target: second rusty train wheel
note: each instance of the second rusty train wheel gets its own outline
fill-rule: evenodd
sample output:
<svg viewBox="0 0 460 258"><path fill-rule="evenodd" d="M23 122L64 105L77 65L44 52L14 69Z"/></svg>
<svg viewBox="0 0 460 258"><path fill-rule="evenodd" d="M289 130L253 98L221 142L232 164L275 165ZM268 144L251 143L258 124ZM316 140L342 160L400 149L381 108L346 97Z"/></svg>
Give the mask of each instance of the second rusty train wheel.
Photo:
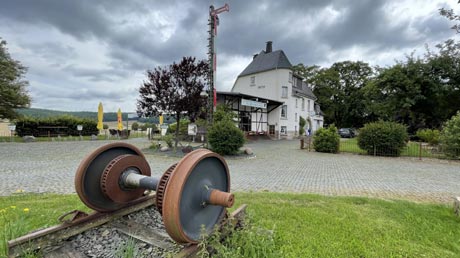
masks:
<svg viewBox="0 0 460 258"><path fill-rule="evenodd" d="M226 203L229 208L233 203L233 195L229 194L230 188L230 179L228 167L225 161L220 155L205 149L198 149L185 156L176 166L170 176L164 194L164 201L162 205L163 220L168 234L176 241L182 243L195 243L199 241L204 227L205 233L209 234L225 215L226 210L223 206L204 203L205 195L209 189L215 189L226 193L215 195L219 199L223 199L219 202ZM214 198L212 192L210 199Z"/></svg>
<svg viewBox="0 0 460 258"><path fill-rule="evenodd" d="M87 156L80 164L77 170L75 181L75 188L81 201L91 208L97 211L104 212L114 211L123 207L131 201L140 198L143 194L144 190L140 189L122 189L118 182L121 173L127 169L130 168L145 176L151 176L150 168L143 155L140 150L133 146L125 143L118 142L105 145L97 149Z"/></svg>

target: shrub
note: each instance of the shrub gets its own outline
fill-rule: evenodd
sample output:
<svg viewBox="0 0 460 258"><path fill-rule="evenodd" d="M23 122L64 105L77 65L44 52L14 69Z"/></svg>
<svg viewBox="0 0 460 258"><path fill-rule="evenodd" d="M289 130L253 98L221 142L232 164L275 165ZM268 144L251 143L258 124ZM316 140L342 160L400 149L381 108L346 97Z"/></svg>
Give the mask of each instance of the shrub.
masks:
<svg viewBox="0 0 460 258"><path fill-rule="evenodd" d="M103 124L103 128L104 130L109 129L109 125L107 124Z"/></svg>
<svg viewBox="0 0 460 258"><path fill-rule="evenodd" d="M305 130L306 120L301 116L300 115L299 124L299 135L302 136L305 134Z"/></svg>
<svg viewBox="0 0 460 258"><path fill-rule="evenodd" d="M366 151L369 155L390 156L400 156L402 148L405 147L408 140L407 128L403 125L395 122L388 122L380 121L366 124L362 129L361 127L358 137L358 146L362 149Z"/></svg>
<svg viewBox="0 0 460 258"><path fill-rule="evenodd" d="M440 141L443 147L444 153L449 157L456 158L460 157L460 110L456 115L446 122L444 126L440 135Z"/></svg>
<svg viewBox="0 0 460 258"><path fill-rule="evenodd" d="M165 141L165 142L169 148L172 148L173 147L173 143L174 137L172 134L167 134L161 138L163 139L161 140Z"/></svg>
<svg viewBox="0 0 460 258"><path fill-rule="evenodd" d="M211 150L222 155L229 155L238 153L239 148L243 146L245 141L243 132L238 128L235 125L232 121L226 120L214 123L209 130L208 135L208 141L210 145Z"/></svg>
<svg viewBox="0 0 460 258"><path fill-rule="evenodd" d="M188 135L188 124L191 122L187 119L182 119L180 120L179 131L179 135ZM177 125L176 121L175 123L170 124L167 130L167 133L175 134Z"/></svg>
<svg viewBox="0 0 460 258"><path fill-rule="evenodd" d="M231 108L227 105L220 104L216 106L216 110L213 114L213 121L216 122L220 122L225 120L232 121L234 121L232 120L238 116L231 110Z"/></svg>
<svg viewBox="0 0 460 258"><path fill-rule="evenodd" d="M321 128L316 131L313 137L313 142L315 151L320 152L333 153L337 153L339 150L340 137L335 126L332 125L327 128Z"/></svg>
<svg viewBox="0 0 460 258"><path fill-rule="evenodd" d="M423 141L428 143L431 145L437 145L439 142L439 137L440 133L439 130L433 129L422 129L417 131L416 136Z"/></svg>
<svg viewBox="0 0 460 258"><path fill-rule="evenodd" d="M137 131L139 128L139 124L137 122L133 122L135 123L132 123L131 128L133 131Z"/></svg>
<svg viewBox="0 0 460 258"><path fill-rule="evenodd" d="M45 118L36 118L26 117L21 119L16 122L16 131L19 136L32 135L36 137L49 135L53 136L62 135L78 135L81 133L84 136L88 136L94 134L96 135L100 132L97 128L97 121L88 119L83 119L67 115L62 116ZM77 125L83 125L83 130L80 132L77 129Z"/></svg>

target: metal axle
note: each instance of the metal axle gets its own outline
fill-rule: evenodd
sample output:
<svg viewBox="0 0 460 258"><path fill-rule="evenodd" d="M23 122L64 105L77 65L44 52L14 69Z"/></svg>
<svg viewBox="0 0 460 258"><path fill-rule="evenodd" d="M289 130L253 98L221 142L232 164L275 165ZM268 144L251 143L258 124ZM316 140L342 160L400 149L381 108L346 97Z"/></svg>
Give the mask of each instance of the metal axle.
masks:
<svg viewBox="0 0 460 258"><path fill-rule="evenodd" d="M128 169L122 173L120 182L123 188L134 189L140 188L144 189L153 190L156 192L160 178L146 176L139 174L137 170L133 169ZM215 189L213 189L205 185L204 185L202 189L202 206L211 205L216 205L226 207L232 207L234 202L234 194L225 192Z"/></svg>

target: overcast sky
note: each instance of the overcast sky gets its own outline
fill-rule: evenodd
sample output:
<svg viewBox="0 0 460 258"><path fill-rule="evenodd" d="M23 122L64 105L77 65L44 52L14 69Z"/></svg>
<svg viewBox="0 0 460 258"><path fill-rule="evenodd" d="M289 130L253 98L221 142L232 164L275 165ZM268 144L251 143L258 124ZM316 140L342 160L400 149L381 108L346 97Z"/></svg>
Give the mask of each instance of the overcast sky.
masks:
<svg viewBox="0 0 460 258"><path fill-rule="evenodd" d="M186 56L193 56L205 60L207 51L207 24L209 5L223 6L226 1L159 0L0 0L0 37L7 41L10 54L29 68L26 77L30 84L28 88L32 99L32 107L74 111L96 111L100 100L104 105L104 110L115 112L119 107L125 112L135 112L139 86L145 78L145 70L160 66L165 66ZM237 76L251 61L252 55L264 49L266 41L273 40L273 50L282 49L293 64L301 63L313 65L329 66L333 63L346 60L362 61L381 66L392 65L395 61L404 59L404 55L416 50L416 54L423 55L425 43L434 48L435 44L456 36L449 21L438 14L441 7L460 9L456 0L284 0L259 0L255 1L229 0L230 12L221 14L216 47L218 56L217 90L230 90Z"/></svg>

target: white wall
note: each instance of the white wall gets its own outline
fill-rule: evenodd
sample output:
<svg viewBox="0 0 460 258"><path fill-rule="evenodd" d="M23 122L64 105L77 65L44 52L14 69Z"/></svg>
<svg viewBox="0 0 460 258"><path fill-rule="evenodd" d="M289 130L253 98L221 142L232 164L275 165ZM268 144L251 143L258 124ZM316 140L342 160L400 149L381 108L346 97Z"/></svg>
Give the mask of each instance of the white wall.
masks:
<svg viewBox="0 0 460 258"><path fill-rule="evenodd" d="M291 139L298 135L300 115L301 116L306 119L311 116L312 126L312 133L317 130L317 124L310 112L314 111L314 100L305 97L305 109L302 111L302 97L292 96L292 82L289 81L289 73L292 71L288 69L277 69L246 76L238 77L232 89L232 92L239 92L241 93L282 102L287 106L287 118L281 118L281 106L269 113L267 120L269 125L275 125L275 128L280 138L284 138ZM287 86L287 98L282 98L282 86ZM287 135L279 135L282 126L286 126L287 130ZM252 118L253 124L252 131L256 131L255 116L254 114ZM255 76L255 84L251 84L251 76ZM268 131L268 127L264 126L264 131ZM297 108L295 102L296 98L298 101ZM322 119L320 116L321 122L321 128L322 126ZM310 100L309 107L308 104L308 100ZM258 119L260 119L260 113Z"/></svg>

